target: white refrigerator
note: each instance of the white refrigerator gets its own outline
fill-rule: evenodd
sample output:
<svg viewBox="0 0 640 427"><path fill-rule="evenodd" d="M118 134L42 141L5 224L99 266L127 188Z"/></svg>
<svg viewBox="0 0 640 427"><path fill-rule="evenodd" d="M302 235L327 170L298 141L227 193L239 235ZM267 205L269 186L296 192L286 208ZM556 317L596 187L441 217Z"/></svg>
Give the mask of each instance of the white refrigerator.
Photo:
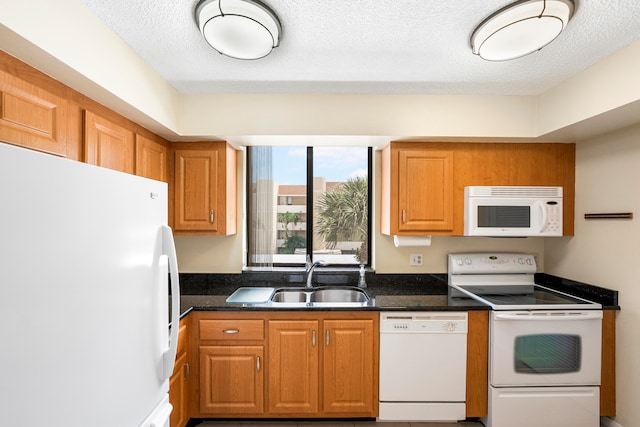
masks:
<svg viewBox="0 0 640 427"><path fill-rule="evenodd" d="M167 225L167 184L0 143L0 347L0 426L95 427L168 427L172 408L168 401L169 378L174 366L178 327L169 329L169 320L176 326L179 320L179 296L177 263L171 230Z"/></svg>

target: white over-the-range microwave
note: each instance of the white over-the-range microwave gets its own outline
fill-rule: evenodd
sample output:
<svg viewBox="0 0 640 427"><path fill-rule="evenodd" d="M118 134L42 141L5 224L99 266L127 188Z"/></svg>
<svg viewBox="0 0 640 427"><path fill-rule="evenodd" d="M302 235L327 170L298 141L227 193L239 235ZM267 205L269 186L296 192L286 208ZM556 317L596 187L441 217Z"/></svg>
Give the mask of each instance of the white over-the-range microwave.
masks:
<svg viewBox="0 0 640 427"><path fill-rule="evenodd" d="M464 236L512 237L543 236L562 236L563 230L563 187L528 186L469 186L464 188Z"/></svg>

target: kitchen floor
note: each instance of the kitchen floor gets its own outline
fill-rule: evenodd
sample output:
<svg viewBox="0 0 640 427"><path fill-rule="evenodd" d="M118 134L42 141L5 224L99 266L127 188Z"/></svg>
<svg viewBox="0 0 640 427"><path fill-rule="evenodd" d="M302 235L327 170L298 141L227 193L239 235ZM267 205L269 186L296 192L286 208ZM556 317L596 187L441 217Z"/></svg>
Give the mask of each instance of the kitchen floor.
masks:
<svg viewBox="0 0 640 427"><path fill-rule="evenodd" d="M275 421L206 421L196 426L199 427L277 427L281 426L290 427L484 427L480 422L472 422L466 421L455 423L429 422L386 422L364 421L305 421L301 420L297 421Z"/></svg>

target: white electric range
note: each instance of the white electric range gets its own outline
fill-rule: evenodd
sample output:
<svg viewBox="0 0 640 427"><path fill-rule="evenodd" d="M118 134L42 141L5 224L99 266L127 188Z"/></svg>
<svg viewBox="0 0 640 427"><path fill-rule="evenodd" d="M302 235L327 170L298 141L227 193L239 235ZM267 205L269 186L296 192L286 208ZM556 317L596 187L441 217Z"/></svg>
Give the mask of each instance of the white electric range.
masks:
<svg viewBox="0 0 640 427"><path fill-rule="evenodd" d="M448 260L448 278L452 296L470 297L491 307L489 322L489 365L488 416L484 421L487 427L536 427L542 425L546 427L563 427L568 426L599 427L599 388L601 373L601 331L602 315L601 304L554 290L536 284L534 278L536 267L535 256L528 254L493 253L468 253L464 254L450 254Z"/></svg>

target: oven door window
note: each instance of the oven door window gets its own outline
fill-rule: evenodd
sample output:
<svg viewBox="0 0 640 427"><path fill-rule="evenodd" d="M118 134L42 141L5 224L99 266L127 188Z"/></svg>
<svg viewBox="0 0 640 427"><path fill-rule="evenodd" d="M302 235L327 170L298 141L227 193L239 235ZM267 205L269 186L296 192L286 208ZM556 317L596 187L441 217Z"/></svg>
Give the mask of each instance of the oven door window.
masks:
<svg viewBox="0 0 640 427"><path fill-rule="evenodd" d="M538 335L531 335L519 336L515 338L514 359L514 368L515 372L523 374L561 374L566 373L579 372L581 367L581 338L579 335L561 334L540 334Z"/></svg>

